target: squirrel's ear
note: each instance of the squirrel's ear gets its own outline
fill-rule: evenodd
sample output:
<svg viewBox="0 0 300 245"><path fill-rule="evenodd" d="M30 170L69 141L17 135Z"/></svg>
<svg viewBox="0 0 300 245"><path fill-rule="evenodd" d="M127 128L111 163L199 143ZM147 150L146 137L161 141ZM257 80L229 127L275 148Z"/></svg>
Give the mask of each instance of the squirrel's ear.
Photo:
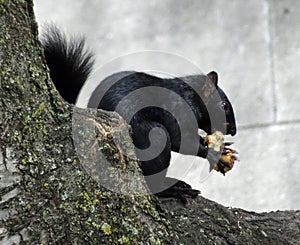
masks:
<svg viewBox="0 0 300 245"><path fill-rule="evenodd" d="M218 82L218 76L217 72L213 71L212 71L207 74L208 80L216 86L217 86Z"/></svg>
<svg viewBox="0 0 300 245"><path fill-rule="evenodd" d="M202 89L204 97L204 98L208 98L216 91L218 80L218 74L214 71L210 71L206 76L206 81L203 86Z"/></svg>

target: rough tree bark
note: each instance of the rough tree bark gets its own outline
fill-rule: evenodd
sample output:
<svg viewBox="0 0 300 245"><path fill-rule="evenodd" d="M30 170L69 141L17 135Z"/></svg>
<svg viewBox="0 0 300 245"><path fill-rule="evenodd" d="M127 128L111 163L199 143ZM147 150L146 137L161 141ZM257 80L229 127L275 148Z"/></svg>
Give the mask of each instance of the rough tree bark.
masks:
<svg viewBox="0 0 300 245"><path fill-rule="evenodd" d="M147 193L147 188L141 176L137 161L131 160L123 154L118 142L134 152L126 123L115 113L76 109L61 100L49 78L42 51L37 37L38 33L33 11L32 0L1 0L0 5L0 116L0 244L300 244L300 211L292 211L265 213L260 214L237 209L227 208L200 197L191 201L186 208L175 200L158 200L150 194L137 194L131 190L138 190L142 193ZM101 161L100 149L114 166L101 169L101 175L97 175L97 167L93 162ZM120 179L123 194L118 194L99 184L104 177L111 185L120 188ZM85 160L79 157L81 147L89 150ZM74 128L80 144L80 149L75 149L74 136ZM83 163L90 163L88 172ZM130 176L135 176L135 182L130 181ZM93 132L89 132L90 125L94 128Z"/></svg>

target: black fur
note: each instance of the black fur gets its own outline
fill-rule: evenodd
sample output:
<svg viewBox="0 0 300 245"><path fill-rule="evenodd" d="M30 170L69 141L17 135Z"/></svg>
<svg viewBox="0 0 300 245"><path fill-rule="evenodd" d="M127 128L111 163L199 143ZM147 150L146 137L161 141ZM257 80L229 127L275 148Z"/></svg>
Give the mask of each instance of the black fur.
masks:
<svg viewBox="0 0 300 245"><path fill-rule="evenodd" d="M41 38L41 42L44 48L44 52L47 64L50 70L50 75L57 89L63 98L70 103L75 103L80 90L87 79L91 71L94 62L92 53L88 51L85 51L85 42L84 38L73 38L68 40L64 33L60 31L55 25L48 25Z"/></svg>
<svg viewBox="0 0 300 245"><path fill-rule="evenodd" d="M196 75L177 78L164 79L144 73L127 71L114 74L101 81L93 93L89 101L88 107L99 108L110 111L116 111L125 118L132 128L133 134L133 142L137 149L137 156L141 161L141 167L151 191L161 197L167 196L179 198L183 203L187 202L186 196L196 197L200 192L192 189L184 182L165 177L167 169L170 163L171 151L177 152L188 155L196 155L207 159L214 164L219 161L220 152L210 151L203 145L203 140L198 134L198 128L202 129L209 134L216 130L221 131L226 134L236 135L236 127L233 109L230 102L223 91L218 86L218 75L214 72L204 75ZM50 28L42 40L45 51L46 60L49 67L51 77L62 97L70 103L75 103L78 93L89 75L93 62L91 53L84 51L84 39L67 41L65 35L55 28ZM159 129L150 141L149 133L154 128ZM150 154L158 152L153 159ZM196 123L192 123L192 117L195 118ZM166 190L161 189L165 186ZM148 151L144 149L152 149Z"/></svg>

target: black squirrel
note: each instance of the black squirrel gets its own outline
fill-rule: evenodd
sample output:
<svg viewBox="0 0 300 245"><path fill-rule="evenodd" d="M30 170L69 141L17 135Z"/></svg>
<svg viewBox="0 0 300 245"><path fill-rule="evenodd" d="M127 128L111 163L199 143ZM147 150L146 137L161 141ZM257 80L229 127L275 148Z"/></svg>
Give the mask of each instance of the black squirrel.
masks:
<svg viewBox="0 0 300 245"><path fill-rule="evenodd" d="M199 156L208 159L212 168L217 163L226 165L227 163L220 159L221 152L215 151L204 146L203 139L198 133L199 128L210 134L217 130L233 136L236 134L236 126L234 112L231 104L226 95L218 85L218 74L213 71L205 75L194 75L176 78L162 78L141 72L124 71L112 75L103 80L94 91L88 103L88 107L104 109L110 111L116 111L125 118L132 128L132 139L137 151L137 156L141 162L141 168L151 191L160 197L174 197L180 199L185 205L188 196L195 197L201 192L192 188L186 183L166 176L167 169L170 164L171 150L182 154ZM75 104L78 95L82 87L88 78L94 62L92 52L86 51L84 38L75 38L68 40L65 34L53 26L48 28L41 39L47 64L50 70L50 75L58 91L67 102ZM155 135L151 137L151 132L153 128L157 129Z"/></svg>

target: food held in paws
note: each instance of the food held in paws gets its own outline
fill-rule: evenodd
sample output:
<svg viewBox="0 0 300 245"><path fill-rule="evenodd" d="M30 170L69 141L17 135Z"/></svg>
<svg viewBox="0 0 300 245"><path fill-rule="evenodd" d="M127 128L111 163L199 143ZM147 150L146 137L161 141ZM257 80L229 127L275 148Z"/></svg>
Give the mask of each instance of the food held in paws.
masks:
<svg viewBox="0 0 300 245"><path fill-rule="evenodd" d="M220 149L224 142L224 136L222 132L218 131L216 131L216 132L210 135L208 135L204 138L204 142L207 147L212 148L216 151L220 151Z"/></svg>
<svg viewBox="0 0 300 245"><path fill-rule="evenodd" d="M217 131L212 134L208 135L204 138L204 142L207 147L212 148L216 151L220 151L221 153L221 159L226 163L219 161L214 167L215 170L220 172L224 174L232 169L236 159L237 161L236 151L230 148L227 147L234 143L232 143L224 142L224 136L222 132L218 131Z"/></svg>

